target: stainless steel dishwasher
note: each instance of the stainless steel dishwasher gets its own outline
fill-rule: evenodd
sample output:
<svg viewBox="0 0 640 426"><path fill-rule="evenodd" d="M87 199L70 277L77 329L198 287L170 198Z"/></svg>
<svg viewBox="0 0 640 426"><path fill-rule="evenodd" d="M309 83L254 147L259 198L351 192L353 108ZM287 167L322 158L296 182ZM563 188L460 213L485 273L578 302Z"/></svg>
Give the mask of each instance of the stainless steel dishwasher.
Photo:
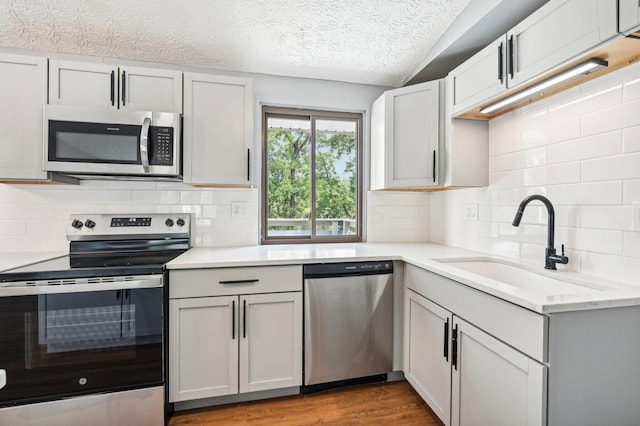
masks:
<svg viewBox="0 0 640 426"><path fill-rule="evenodd" d="M392 369L393 347L393 290L392 279L393 261L369 261L304 265L303 269L304 279L304 381L303 392L307 392L359 382L383 381Z"/></svg>

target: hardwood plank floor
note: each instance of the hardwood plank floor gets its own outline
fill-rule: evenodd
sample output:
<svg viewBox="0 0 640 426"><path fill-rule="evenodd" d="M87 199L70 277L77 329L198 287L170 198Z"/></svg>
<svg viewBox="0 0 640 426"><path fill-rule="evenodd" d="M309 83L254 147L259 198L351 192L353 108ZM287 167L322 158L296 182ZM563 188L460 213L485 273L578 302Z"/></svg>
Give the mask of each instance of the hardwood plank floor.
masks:
<svg viewBox="0 0 640 426"><path fill-rule="evenodd" d="M266 425L291 426L323 424L328 425L404 425L441 426L442 424L406 381L381 384L363 385L309 394L214 407L173 413L168 426L197 425Z"/></svg>

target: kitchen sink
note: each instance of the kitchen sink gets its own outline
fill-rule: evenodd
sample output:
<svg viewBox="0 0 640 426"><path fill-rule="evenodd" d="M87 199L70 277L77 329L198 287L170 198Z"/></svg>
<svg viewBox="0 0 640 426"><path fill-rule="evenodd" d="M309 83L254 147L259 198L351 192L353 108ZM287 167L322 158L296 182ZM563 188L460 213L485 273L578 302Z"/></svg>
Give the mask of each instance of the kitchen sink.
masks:
<svg viewBox="0 0 640 426"><path fill-rule="evenodd" d="M541 267L539 272L531 267L506 260L491 258L474 257L474 258L433 259L442 264L496 281L520 289L551 296L552 295L581 294L610 290L610 287L596 284L586 280L570 276L566 272L548 271Z"/></svg>

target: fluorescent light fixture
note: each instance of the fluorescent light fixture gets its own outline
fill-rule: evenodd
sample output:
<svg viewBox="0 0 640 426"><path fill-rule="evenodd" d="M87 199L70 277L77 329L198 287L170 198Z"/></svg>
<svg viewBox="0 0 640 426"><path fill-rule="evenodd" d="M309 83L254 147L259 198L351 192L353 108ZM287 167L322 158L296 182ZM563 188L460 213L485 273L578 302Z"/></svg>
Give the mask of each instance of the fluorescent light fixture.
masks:
<svg viewBox="0 0 640 426"><path fill-rule="evenodd" d="M488 114L496 112L521 101L531 99L537 96L543 95L545 91L556 88L562 85L608 66L607 61L597 58L593 58L566 70L554 76L535 84L528 88L505 98L480 110L480 113Z"/></svg>

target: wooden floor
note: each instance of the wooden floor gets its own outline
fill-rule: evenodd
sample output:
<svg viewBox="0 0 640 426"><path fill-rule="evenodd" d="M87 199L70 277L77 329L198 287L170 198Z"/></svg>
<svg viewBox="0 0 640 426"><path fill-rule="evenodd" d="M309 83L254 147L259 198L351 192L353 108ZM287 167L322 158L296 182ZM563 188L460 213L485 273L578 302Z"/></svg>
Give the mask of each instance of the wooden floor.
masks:
<svg viewBox="0 0 640 426"><path fill-rule="evenodd" d="M186 411L174 413L169 422L169 426L190 425L267 425L290 426L323 424L334 425L404 425L441 426L442 424L406 381L381 384L356 386L342 389L261 401L232 404L211 408Z"/></svg>

